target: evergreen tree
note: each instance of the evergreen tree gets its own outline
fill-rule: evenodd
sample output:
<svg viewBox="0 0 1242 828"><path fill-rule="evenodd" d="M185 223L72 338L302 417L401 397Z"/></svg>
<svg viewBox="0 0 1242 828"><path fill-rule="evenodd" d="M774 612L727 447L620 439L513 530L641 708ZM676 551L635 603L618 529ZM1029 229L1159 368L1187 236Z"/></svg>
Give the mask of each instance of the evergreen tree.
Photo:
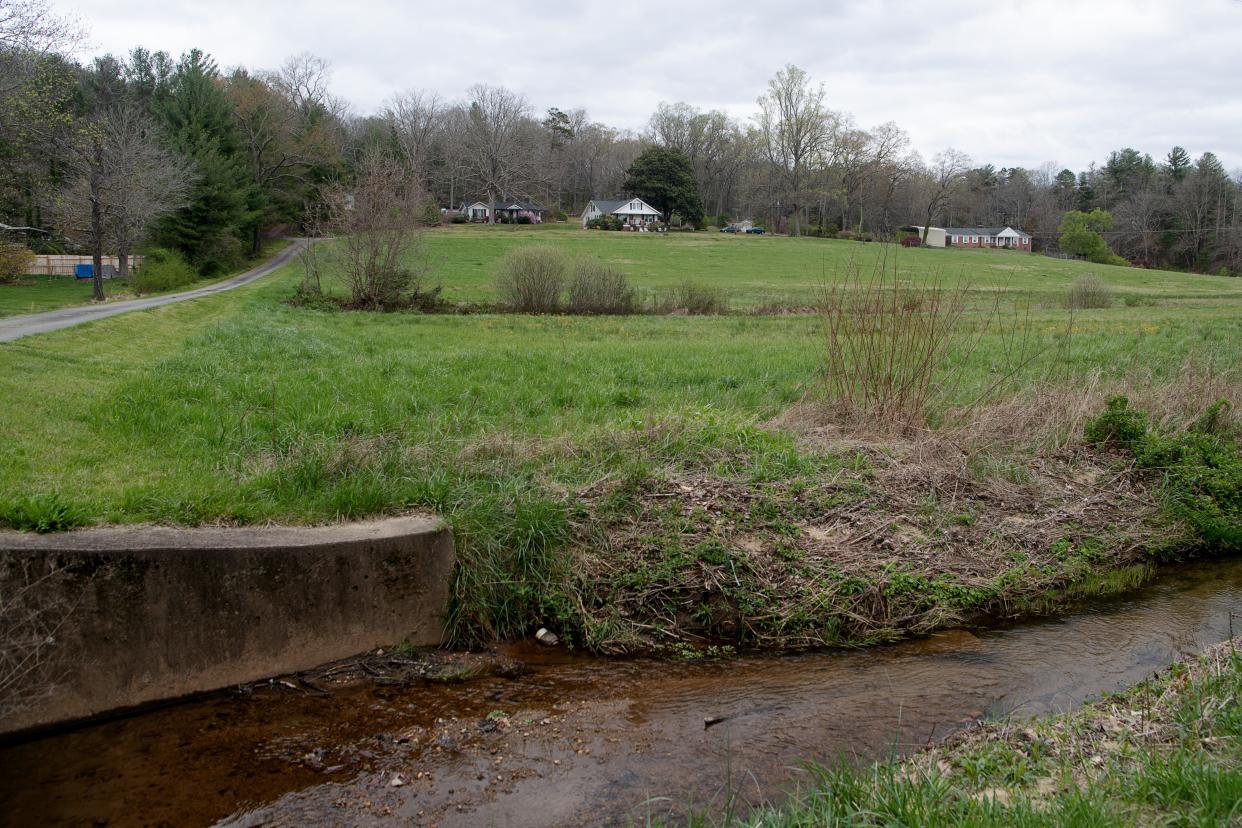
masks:
<svg viewBox="0 0 1242 828"><path fill-rule="evenodd" d="M649 147L642 152L626 172L624 187L626 192L642 199L660 211L667 224L670 220L674 212L685 221L697 226L703 221L704 210L690 162L684 154L678 150L660 147Z"/></svg>
<svg viewBox="0 0 1242 828"><path fill-rule="evenodd" d="M200 50L194 49L183 56L168 79L166 96L156 96L153 101L173 149L194 162L198 177L187 206L163 220L156 234L161 243L182 250L201 273L208 274L226 269L241 260L243 242L259 219L253 181L247 169L236 134L232 108L227 98L215 63Z"/></svg>
<svg viewBox="0 0 1242 828"><path fill-rule="evenodd" d="M1167 155L1166 160L1166 170L1170 178L1174 182L1179 182L1184 179L1191 165L1191 160L1187 151L1180 146L1174 146Z"/></svg>

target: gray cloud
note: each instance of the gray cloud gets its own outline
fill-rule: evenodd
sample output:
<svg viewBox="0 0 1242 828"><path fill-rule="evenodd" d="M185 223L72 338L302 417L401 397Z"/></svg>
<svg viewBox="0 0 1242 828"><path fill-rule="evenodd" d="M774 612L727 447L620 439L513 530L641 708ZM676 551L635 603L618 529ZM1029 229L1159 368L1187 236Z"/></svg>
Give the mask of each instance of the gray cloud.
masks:
<svg viewBox="0 0 1242 828"><path fill-rule="evenodd" d="M169 0L156 6L137 0L78 0L77 9L98 51L124 52L136 44L178 53L195 45L211 53L222 66L275 67L288 55L308 50L332 61L335 91L362 113L374 111L394 92L411 87L435 89L447 98L461 97L472 83L503 84L526 94L536 109L586 107L597 121L639 130L659 101L684 101L746 117L771 75L785 63L795 62L825 84L832 107L852 113L862 126L896 120L925 156L952 145L984 163L1033 166L1052 159L1077 170L1127 145L1161 157L1175 143L1196 154L1211 149L1230 167L1242 166L1242 96L1237 87L1242 71L1242 2L1226 0L1012 0L1008 3L894 0L886 2L681 2L629 8L615 4L394 2L307 1L296 5L257 2Z"/></svg>

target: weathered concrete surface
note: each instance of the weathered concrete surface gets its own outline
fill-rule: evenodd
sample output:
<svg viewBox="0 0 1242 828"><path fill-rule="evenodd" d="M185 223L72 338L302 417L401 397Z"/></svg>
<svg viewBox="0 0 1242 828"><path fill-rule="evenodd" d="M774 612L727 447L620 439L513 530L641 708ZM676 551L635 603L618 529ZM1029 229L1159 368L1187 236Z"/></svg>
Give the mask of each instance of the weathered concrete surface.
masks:
<svg viewBox="0 0 1242 828"><path fill-rule="evenodd" d="M305 669L406 638L418 646L441 642L454 554L450 530L438 519L407 517L358 524L302 528L102 528L47 535L0 532L0 597L4 595L7 655L31 651L29 662L40 666L14 690L32 702L0 719L0 732L13 732ZM45 578L22 596L19 587L33 578Z"/></svg>

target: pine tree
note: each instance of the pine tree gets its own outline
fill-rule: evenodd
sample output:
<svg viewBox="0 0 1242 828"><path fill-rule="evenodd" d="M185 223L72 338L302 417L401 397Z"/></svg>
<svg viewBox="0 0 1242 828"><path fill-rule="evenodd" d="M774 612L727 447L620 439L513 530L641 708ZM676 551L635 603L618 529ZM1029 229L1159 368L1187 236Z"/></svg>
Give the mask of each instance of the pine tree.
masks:
<svg viewBox="0 0 1242 828"><path fill-rule="evenodd" d="M182 56L167 82L167 94L153 99L157 115L161 117L173 149L192 160L198 177L187 206L162 221L156 235L161 243L184 251L198 270L205 275L226 269L241 260L244 238L248 237L259 217L253 183L242 156L234 125L232 108L224 92L218 69L210 57L196 49Z"/></svg>
<svg viewBox="0 0 1242 828"><path fill-rule="evenodd" d="M1166 169L1169 176L1173 182L1179 182L1184 179L1191 165L1191 160L1187 151L1180 146L1174 146L1167 155L1166 160Z"/></svg>

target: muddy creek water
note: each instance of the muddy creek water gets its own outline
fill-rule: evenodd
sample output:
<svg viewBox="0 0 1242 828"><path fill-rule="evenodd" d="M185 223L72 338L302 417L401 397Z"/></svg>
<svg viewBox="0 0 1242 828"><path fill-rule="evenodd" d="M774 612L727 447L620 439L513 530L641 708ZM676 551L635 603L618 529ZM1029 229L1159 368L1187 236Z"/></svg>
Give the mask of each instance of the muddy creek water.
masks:
<svg viewBox="0 0 1242 828"><path fill-rule="evenodd" d="M976 633L954 631L871 650L757 657L690 663L576 658L535 648L510 653L527 665L521 675L415 687L339 686L322 698L276 685L244 695L220 695L0 749L0 823L15 825L81 824L266 825L370 824L531 826L632 823L720 805L726 796L751 804L774 799L799 782L802 759L867 758L916 749L984 715L1032 715L1071 708L1092 696L1138 682L1169 662L1227 637L1230 612L1242 612L1242 560L1174 569L1143 590L1058 618Z"/></svg>

